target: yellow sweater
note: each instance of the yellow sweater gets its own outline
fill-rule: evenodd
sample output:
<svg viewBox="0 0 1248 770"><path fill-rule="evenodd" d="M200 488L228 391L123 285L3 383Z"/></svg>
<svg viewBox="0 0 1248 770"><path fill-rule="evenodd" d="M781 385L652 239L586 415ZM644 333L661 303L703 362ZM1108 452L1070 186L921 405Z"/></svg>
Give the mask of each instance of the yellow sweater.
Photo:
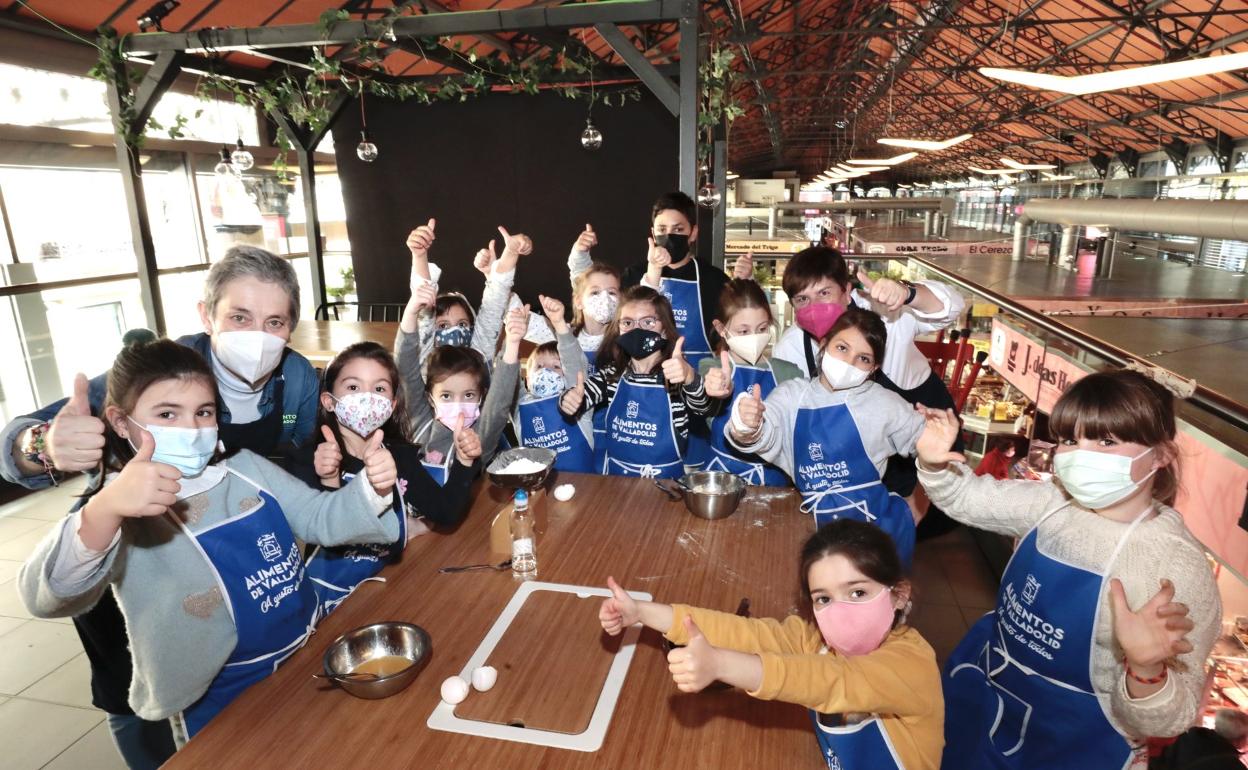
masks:
<svg viewBox="0 0 1248 770"><path fill-rule="evenodd" d="M869 713L878 715L906 770L938 770L943 746L944 705L939 671L933 650L915 629L903 626L893 631L876 651L860 656L843 656L827 648L818 629L794 614L781 621L769 618L755 619L681 605L673 605L673 623L666 637L676 645L688 642L683 618L690 614L711 645L759 655L763 664L762 684L752 697L798 704L822 713Z"/></svg>

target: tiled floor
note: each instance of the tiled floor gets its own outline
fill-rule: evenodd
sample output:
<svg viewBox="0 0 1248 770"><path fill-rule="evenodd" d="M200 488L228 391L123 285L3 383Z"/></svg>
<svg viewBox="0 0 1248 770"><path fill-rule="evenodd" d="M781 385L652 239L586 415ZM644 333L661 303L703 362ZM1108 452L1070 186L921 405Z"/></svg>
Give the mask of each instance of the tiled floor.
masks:
<svg viewBox="0 0 1248 770"><path fill-rule="evenodd" d="M81 487L81 481L33 495L0 507L0 748L0 770L125 770L113 746L102 712L90 706L88 663L72 625L66 620L49 621L32 619L18 599L15 582L18 568L32 548L68 511ZM960 529L917 545L914 565L915 607L910 620L934 648L942 665L970 625L995 604L996 583L985 561L966 530Z"/></svg>
<svg viewBox="0 0 1248 770"><path fill-rule="evenodd" d="M88 664L79 639L68 620L35 620L24 610L16 590L16 574L23 560L44 535L63 518L83 486L80 480L0 506L0 747L0 770L32 770L43 768L62 770L125 770L110 738L103 712L91 707Z"/></svg>

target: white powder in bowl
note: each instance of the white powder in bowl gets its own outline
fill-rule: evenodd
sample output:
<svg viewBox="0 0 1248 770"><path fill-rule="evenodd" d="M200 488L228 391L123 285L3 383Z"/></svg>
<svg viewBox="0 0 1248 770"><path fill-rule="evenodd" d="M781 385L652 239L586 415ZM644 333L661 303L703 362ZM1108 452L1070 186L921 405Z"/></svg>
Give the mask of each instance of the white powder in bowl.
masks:
<svg viewBox="0 0 1248 770"><path fill-rule="evenodd" d="M499 475L520 475L536 473L544 470L548 466L526 458L517 458L495 473Z"/></svg>

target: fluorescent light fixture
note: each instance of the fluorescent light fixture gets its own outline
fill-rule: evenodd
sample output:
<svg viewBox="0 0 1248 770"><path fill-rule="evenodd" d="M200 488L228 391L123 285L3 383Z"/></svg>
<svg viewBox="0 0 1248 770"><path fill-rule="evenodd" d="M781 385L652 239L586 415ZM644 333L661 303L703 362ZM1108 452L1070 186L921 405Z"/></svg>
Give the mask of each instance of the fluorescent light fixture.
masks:
<svg viewBox="0 0 1248 770"><path fill-rule="evenodd" d="M894 166L917 157L918 152L908 152L890 158L882 159L848 159L845 163L857 166Z"/></svg>
<svg viewBox="0 0 1248 770"><path fill-rule="evenodd" d="M739 178L739 174L730 171L726 173L726 180L730 180Z"/></svg>
<svg viewBox="0 0 1248 770"><path fill-rule="evenodd" d="M1006 157L1002 157L1002 163L1007 167L1021 171L1040 170L1051 170L1057 167L1055 164L1023 164Z"/></svg>
<svg viewBox="0 0 1248 770"><path fill-rule="evenodd" d="M926 183L919 182L915 182L913 185L915 188L926 189L930 187L930 185Z"/></svg>
<svg viewBox="0 0 1248 770"><path fill-rule="evenodd" d="M870 173L890 170L891 166L860 166L855 168L855 172L861 172Z"/></svg>
<svg viewBox="0 0 1248 770"><path fill-rule="evenodd" d="M1016 169L1008 168L1000 169L984 169L973 166L967 166L969 170L977 174L991 176L1012 176L1023 172Z"/></svg>
<svg viewBox="0 0 1248 770"><path fill-rule="evenodd" d="M1148 85L1205 75L1215 74L1248 67L1248 51L1243 52L1115 70L1076 76L1066 76L1026 71L987 67L979 68L979 73L987 77L1041 90L1048 90L1068 94L1081 95Z"/></svg>
<svg viewBox="0 0 1248 770"><path fill-rule="evenodd" d="M1065 181L1072 180L1076 178L1074 175L1065 175L1053 174L1046 172L1042 172L1042 176L1049 181Z"/></svg>
<svg viewBox="0 0 1248 770"><path fill-rule="evenodd" d="M846 172L853 172L857 170L855 167L847 165L843 163L838 163L834 168L839 171ZM829 169L830 171L833 169Z"/></svg>
<svg viewBox="0 0 1248 770"><path fill-rule="evenodd" d="M973 134L968 134L959 135L945 140L926 140L899 138L882 138L877 140L880 144L917 150L932 151L938 151L946 149L972 138Z"/></svg>

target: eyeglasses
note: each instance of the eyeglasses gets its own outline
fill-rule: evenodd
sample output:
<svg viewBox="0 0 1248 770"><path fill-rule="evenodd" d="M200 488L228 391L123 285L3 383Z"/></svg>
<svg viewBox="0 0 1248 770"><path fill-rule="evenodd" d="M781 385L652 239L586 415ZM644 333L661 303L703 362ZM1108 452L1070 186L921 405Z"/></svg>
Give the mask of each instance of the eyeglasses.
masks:
<svg viewBox="0 0 1248 770"><path fill-rule="evenodd" d="M638 327L645 330L653 331L659 328L660 322L658 318L654 316L648 316L640 319L621 318L619 321L619 329L623 332L630 331Z"/></svg>

